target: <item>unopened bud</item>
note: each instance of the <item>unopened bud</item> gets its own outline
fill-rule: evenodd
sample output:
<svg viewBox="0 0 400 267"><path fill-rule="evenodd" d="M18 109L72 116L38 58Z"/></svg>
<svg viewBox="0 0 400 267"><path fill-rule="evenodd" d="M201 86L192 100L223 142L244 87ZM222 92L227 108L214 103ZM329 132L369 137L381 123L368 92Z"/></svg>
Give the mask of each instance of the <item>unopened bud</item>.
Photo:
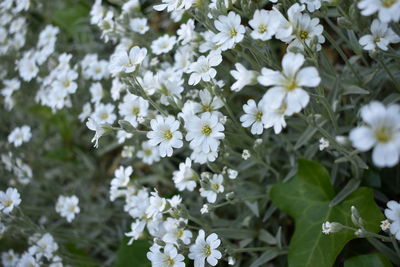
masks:
<svg viewBox="0 0 400 267"><path fill-rule="evenodd" d="M342 230L343 229L343 225L337 222L328 222L328 221L322 224L322 231L324 234L328 234L338 232Z"/></svg>

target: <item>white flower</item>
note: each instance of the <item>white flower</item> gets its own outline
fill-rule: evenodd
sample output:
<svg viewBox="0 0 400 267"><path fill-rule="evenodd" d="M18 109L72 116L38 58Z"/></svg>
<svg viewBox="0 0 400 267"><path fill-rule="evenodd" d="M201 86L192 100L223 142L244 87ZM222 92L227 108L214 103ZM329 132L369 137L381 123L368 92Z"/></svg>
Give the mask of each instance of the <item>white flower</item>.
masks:
<svg viewBox="0 0 400 267"><path fill-rule="evenodd" d="M152 42L151 47L153 53L157 55L161 55L162 54L167 53L172 50L176 42L176 38L175 36L171 36L171 38L169 35L165 34Z"/></svg>
<svg viewBox="0 0 400 267"><path fill-rule="evenodd" d="M3 213L8 214L15 208L13 207L18 207L21 202L20 194L18 193L17 189L10 187L8 188L7 188L6 192L0 191L0 209Z"/></svg>
<svg viewBox="0 0 400 267"><path fill-rule="evenodd" d="M209 208L208 204L203 204L202 208L200 210L201 214L205 214L209 212Z"/></svg>
<svg viewBox="0 0 400 267"><path fill-rule="evenodd" d="M27 142L31 139L31 135L32 136L30 127L26 125L24 125L20 127L16 127L9 135L8 138L8 142L16 147L20 146L23 143Z"/></svg>
<svg viewBox="0 0 400 267"><path fill-rule="evenodd" d="M167 202L166 199L159 196L157 191L153 191L155 192L151 192L151 196L149 199L149 205L146 210L147 219L148 218L155 218L158 214L163 212L165 210Z"/></svg>
<svg viewBox="0 0 400 267"><path fill-rule="evenodd" d="M371 34L365 35L361 37L359 41L360 45L362 45L364 50L375 50L377 47L385 51L388 50L388 45L391 43L396 43L400 42L400 37L390 28L389 28L387 23L384 23L377 19L374 19L371 25Z"/></svg>
<svg viewBox="0 0 400 267"><path fill-rule="evenodd" d="M185 162L180 163L179 166L179 170L173 172L173 180L177 189L180 191L182 191L186 189L189 191L193 191L197 184L196 183L197 175L195 171L191 168L191 162L190 158L186 158Z"/></svg>
<svg viewBox="0 0 400 267"><path fill-rule="evenodd" d="M205 267L205 259L212 266L216 266L219 260L222 256L221 252L217 249L221 242L218 238L217 234L213 233L206 238L205 237L205 232L201 228L195 242L190 248L190 252L188 256L190 259L194 260L194 267Z"/></svg>
<svg viewBox="0 0 400 267"><path fill-rule="evenodd" d="M134 72L137 68L143 61L147 54L147 49L145 48L141 48L137 46L135 46L129 50L129 53L123 50L118 51L117 53L112 56L111 55L110 66L110 71L113 76L117 74L122 72L126 73L130 73Z"/></svg>
<svg viewBox="0 0 400 267"><path fill-rule="evenodd" d="M162 238L164 242L173 244L178 245L178 240L181 240L184 244L188 245L190 242L191 237L192 239L192 235L191 231L183 229L180 224L186 224L186 222L183 218L179 219L167 218L163 225L166 231Z"/></svg>
<svg viewBox="0 0 400 267"><path fill-rule="evenodd" d="M251 37L254 39L259 39L263 41L270 40L272 37L276 32L277 31L280 24L280 20L275 11L260 10L256 10L254 14L252 19L249 21L249 25L254 29L251 33Z"/></svg>
<svg viewBox="0 0 400 267"><path fill-rule="evenodd" d="M233 48L235 44L241 42L244 37L245 30L244 26L240 24L241 22L241 17L237 14L232 11L226 16L219 16L217 20L214 21L214 25L219 32L213 37L212 41L221 46L221 49L224 51Z"/></svg>
<svg viewBox="0 0 400 267"><path fill-rule="evenodd" d="M6 267L12 267L16 266L19 259L18 253L17 255L14 251L14 250L11 249L5 252L2 252L1 257L3 266Z"/></svg>
<svg viewBox="0 0 400 267"><path fill-rule="evenodd" d="M382 231L386 231L390 229L391 222L390 224L389 220L382 220L380 226Z"/></svg>
<svg viewBox="0 0 400 267"><path fill-rule="evenodd" d="M175 11L181 9L185 9L185 10L189 9L192 5L194 1L195 0L162 0L162 4L157 5L153 6L154 9L158 11L163 11L161 10L167 9L167 12L170 12Z"/></svg>
<svg viewBox="0 0 400 267"><path fill-rule="evenodd" d="M198 117L194 115L187 121L185 127L187 131L186 138L187 141L190 141L190 147L199 147L205 153L212 151L217 151L221 139L225 137L224 133L221 131L224 131L224 126L220 123L217 115L207 112Z"/></svg>
<svg viewBox="0 0 400 267"><path fill-rule="evenodd" d="M227 172L229 179L236 179L238 175L238 171L237 171L233 169L228 168L227 171Z"/></svg>
<svg viewBox="0 0 400 267"><path fill-rule="evenodd" d="M331 0L301 0L299 1L303 4L306 4L307 6L308 11L313 12L317 10L321 7L321 2L323 1L327 2Z"/></svg>
<svg viewBox="0 0 400 267"><path fill-rule="evenodd" d="M47 258L49 260L53 258L54 256L54 251L55 253L58 249L58 245L55 241L53 237L53 236L48 233L45 233L34 244L34 245L30 247L28 251L30 255L35 255L35 258L39 260L43 257Z"/></svg>
<svg viewBox="0 0 400 267"><path fill-rule="evenodd" d="M102 84L100 82L96 82L91 85L89 89L91 96L91 102L92 102L97 105L98 104L99 104L104 95L103 90Z"/></svg>
<svg viewBox="0 0 400 267"><path fill-rule="evenodd" d="M322 225L322 231L325 235L326 234L332 233L332 222L331 224L328 220L326 223L325 221Z"/></svg>
<svg viewBox="0 0 400 267"><path fill-rule="evenodd" d="M128 245L130 245L141 236L143 232L146 225L146 221L144 220L137 220L131 224L131 231L127 233L125 233L125 236L130 237L131 237L129 241L128 240Z"/></svg>
<svg viewBox="0 0 400 267"><path fill-rule="evenodd" d="M138 158L142 159L143 162L149 165L150 165L154 162L158 162L160 160L160 156L157 145L156 147L150 145L148 141L144 141L146 142L142 142L142 149L138 151L137 156Z"/></svg>
<svg viewBox="0 0 400 267"><path fill-rule="evenodd" d="M319 150L322 151L326 148L329 147L330 144L329 141L324 138L320 138L319 141Z"/></svg>
<svg viewBox="0 0 400 267"><path fill-rule="evenodd" d="M83 107L82 112L80 113L78 117L81 122L85 121L87 117L88 118L92 112L91 106L90 103L85 103Z"/></svg>
<svg viewBox="0 0 400 267"><path fill-rule="evenodd" d="M66 220L70 223L80 211L80 209L78 205L79 203L79 199L74 195L73 195L69 197L60 195L58 199L56 205L56 212L60 214L60 216L66 218Z"/></svg>
<svg viewBox="0 0 400 267"><path fill-rule="evenodd" d="M167 244L163 249L163 252L160 251L161 247L156 244L155 244L150 248L150 252L147 253L147 257L151 262L153 267L184 267L185 265L184 260L184 256L178 253L177 249L171 244Z"/></svg>
<svg viewBox="0 0 400 267"><path fill-rule="evenodd" d="M118 107L119 109L119 113L123 116L125 120L131 123L133 127L137 127L138 123L137 120L139 116L143 117L147 117L149 104L147 100L146 100L141 97L128 93L124 98L122 103L120 103Z"/></svg>
<svg viewBox="0 0 400 267"><path fill-rule="evenodd" d="M202 113L209 112L217 115L221 115L222 114L216 110L220 109L223 105L222 101L219 97L215 96L213 97L210 92L206 89L205 89L198 92L201 103L193 103L192 106L193 112L197 114L198 113Z"/></svg>
<svg viewBox="0 0 400 267"><path fill-rule="evenodd" d="M75 71L68 69L68 70L61 72L54 83L54 87L59 90L68 92L68 94L73 94L76 92L77 88L77 84L75 81L78 77L78 73Z"/></svg>
<svg viewBox="0 0 400 267"><path fill-rule="evenodd" d="M195 28L193 19L189 19L185 24L181 24L181 25L177 32L178 37L178 41L181 41L182 45L188 44L194 40L196 36Z"/></svg>
<svg viewBox="0 0 400 267"><path fill-rule="evenodd" d="M280 108L285 100L287 104L286 109L286 114L290 115L299 111L307 105L309 101L309 94L301 87L315 87L320 83L321 79L316 68L314 67L309 67L301 68L305 60L303 55L288 52L282 59L282 72L280 72L265 68L262 69L262 75L258 77L259 83L265 86L274 86L266 92L263 97L263 102L268 106L274 109Z"/></svg>
<svg viewBox="0 0 400 267"><path fill-rule="evenodd" d="M129 24L131 30L137 33L142 34L146 33L149 29L148 25L147 24L147 19L145 18L133 18L135 19L130 19Z"/></svg>
<svg viewBox="0 0 400 267"><path fill-rule="evenodd" d="M374 164L379 167L392 167L398 163L400 151L400 105L394 104L385 107L381 102L374 101L369 104L361 108L361 116L363 120L367 125L361 126L356 128L351 131L349 137L354 147L361 151L367 151L374 147L372 157Z"/></svg>
<svg viewBox="0 0 400 267"><path fill-rule="evenodd" d="M91 117L90 117L86 123L86 125L90 130L95 131L95 134L91 141L91 142L95 142L95 143L94 147L98 148L98 141L101 136L105 133L105 131L102 126L102 125L97 122L96 120Z"/></svg>
<svg viewBox="0 0 400 267"><path fill-rule="evenodd" d="M397 202L392 200L387 203L387 207L388 207L384 212L386 217L390 220L390 232L395 236L397 240L400 240L400 203Z"/></svg>
<svg viewBox="0 0 400 267"><path fill-rule="evenodd" d="M28 267L26 266L33 267L38 267L40 266L38 262L36 260L32 255L28 253L24 253L19 260L16 266L19 267Z"/></svg>
<svg viewBox="0 0 400 267"><path fill-rule="evenodd" d="M113 124L116 118L116 116L114 113L114 106L111 104L105 104L101 103L97 105L96 104L95 110L91 117L99 123L102 124L104 123Z"/></svg>
<svg viewBox="0 0 400 267"><path fill-rule="evenodd" d="M242 158L245 160L249 159L251 156L251 154L249 150L245 149L242 151Z"/></svg>
<svg viewBox="0 0 400 267"><path fill-rule="evenodd" d="M169 116L165 118L158 114L155 119L151 120L150 123L152 129L153 130L147 133L147 138L149 138L149 144L152 146L158 146L160 156L163 157L168 156L168 157L172 156L173 148L179 148L183 146L182 137L182 133L178 130L180 125L179 121L174 118L173 116Z"/></svg>
<svg viewBox="0 0 400 267"><path fill-rule="evenodd" d="M206 197L208 202L211 203L215 203L217 196L218 193L220 193L224 192L223 180L223 176L220 174L214 174L212 178L209 181L209 189L200 188L200 194L202 197Z"/></svg>
<svg viewBox="0 0 400 267"><path fill-rule="evenodd" d="M133 146L123 146L122 153L121 151L121 156L124 158L132 158L133 156L134 150L135 152L135 147Z"/></svg>
<svg viewBox="0 0 400 267"><path fill-rule="evenodd" d="M19 74L24 81L28 82L30 81L38 75L39 69L35 61L35 60L30 52L26 52L23 57L22 59L17 62L19 73Z"/></svg>
<svg viewBox="0 0 400 267"><path fill-rule="evenodd" d="M275 134L279 134L282 130L282 129L286 127L285 115L291 115L291 111L290 113L288 113L287 108L286 99L279 108L271 108L271 107L267 105L263 105L264 109L265 116L263 116L263 120L264 128L268 129L269 128L273 127L274 129Z"/></svg>
<svg viewBox="0 0 400 267"><path fill-rule="evenodd" d="M245 113L245 114L240 117L240 121L241 121L243 127L250 127L251 125L251 133L255 135L258 134L262 134L262 133L264 129L263 121L263 117L265 116L263 109L263 105L262 101L257 105L255 101L253 99L249 99L251 100L248 100L247 104L243 105L243 109Z"/></svg>
<svg viewBox="0 0 400 267"><path fill-rule="evenodd" d="M245 86L254 84L257 80L258 73L255 71L248 70L241 64L236 62L235 66L236 70L231 70L230 73L236 80L236 82L232 84L231 89L233 91L237 92L244 88Z"/></svg>
<svg viewBox="0 0 400 267"><path fill-rule="evenodd" d="M378 12L378 17L380 21L387 23L391 21L398 22L400 18L400 0L360 0L357 5L361 10L361 15L368 16Z"/></svg>
<svg viewBox="0 0 400 267"><path fill-rule="evenodd" d="M208 82L213 78L216 76L217 72L213 67L218 66L222 61L222 57L220 53L216 51L212 51L207 57L203 56L199 57L196 62L191 63L188 68L188 73L191 73L188 83L190 85L194 85L198 84L201 80Z"/></svg>
<svg viewBox="0 0 400 267"><path fill-rule="evenodd" d="M128 184L130 180L130 176L132 175L133 171L132 167L130 166L129 165L126 169L122 166L121 166L114 172L115 177L112 179L111 184L112 186L121 187L126 187Z"/></svg>

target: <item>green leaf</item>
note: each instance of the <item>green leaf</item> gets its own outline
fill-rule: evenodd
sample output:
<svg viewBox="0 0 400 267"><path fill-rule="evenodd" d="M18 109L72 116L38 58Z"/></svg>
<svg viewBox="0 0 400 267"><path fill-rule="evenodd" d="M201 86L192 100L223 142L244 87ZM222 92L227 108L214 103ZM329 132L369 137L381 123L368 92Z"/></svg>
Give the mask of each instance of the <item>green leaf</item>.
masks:
<svg viewBox="0 0 400 267"><path fill-rule="evenodd" d="M348 241L356 237L352 231L346 230L329 235L324 235L321 230L322 223L326 221L336 222L352 226L350 206L356 206L364 220L365 226L368 231L376 233L379 229L379 222L384 218L373 199L373 194L372 190L364 187L359 188L350 195L338 205L331 207L329 204L335 196L335 192L330 182L330 178L326 169L316 162L305 160L298 160L298 171L294 177L285 183L279 183L272 187L270 193L271 201L280 209L287 213L295 219L295 231L290 243L288 253L288 260L289 266L332 266L337 256Z"/></svg>
<svg viewBox="0 0 400 267"><path fill-rule="evenodd" d="M345 267L391 267L393 266L388 259L381 254L377 253L374 253L370 254L362 255L354 257L353 257L345 261L344 266Z"/></svg>
<svg viewBox="0 0 400 267"><path fill-rule="evenodd" d="M149 244L148 240L138 240L134 241L131 245L127 245L128 241L128 238L124 238L117 252L116 267L148 267L151 265L149 260L148 260L146 255L149 250Z"/></svg>

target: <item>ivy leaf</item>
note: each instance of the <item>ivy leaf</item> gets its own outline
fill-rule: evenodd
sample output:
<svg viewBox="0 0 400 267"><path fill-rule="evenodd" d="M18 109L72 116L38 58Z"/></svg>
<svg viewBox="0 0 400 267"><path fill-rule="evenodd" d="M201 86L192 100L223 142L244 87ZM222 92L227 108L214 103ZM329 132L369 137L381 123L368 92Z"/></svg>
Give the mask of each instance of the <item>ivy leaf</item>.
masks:
<svg viewBox="0 0 400 267"><path fill-rule="evenodd" d="M376 233L379 229L379 222L384 218L373 198L373 191L368 188L362 187L356 190L340 203L334 206L330 205L331 200L335 197L335 193L334 189L330 183L329 175L326 169L316 162L302 159L298 161L298 170L294 177L285 183L279 183L271 188L270 195L272 203L295 219L295 231L289 245L288 256L288 262L290 267L307 266L332 266L336 258L347 242L357 237L352 231L346 230L337 233L326 235L322 233L322 223L326 221L342 223L344 225L353 225L351 221L351 206L355 206L359 211L367 230Z"/></svg>
<svg viewBox="0 0 400 267"><path fill-rule="evenodd" d="M345 261L344 266L345 267L391 267L393 266L388 259L381 254L379 253L374 253L370 254L362 255L354 257L353 257Z"/></svg>

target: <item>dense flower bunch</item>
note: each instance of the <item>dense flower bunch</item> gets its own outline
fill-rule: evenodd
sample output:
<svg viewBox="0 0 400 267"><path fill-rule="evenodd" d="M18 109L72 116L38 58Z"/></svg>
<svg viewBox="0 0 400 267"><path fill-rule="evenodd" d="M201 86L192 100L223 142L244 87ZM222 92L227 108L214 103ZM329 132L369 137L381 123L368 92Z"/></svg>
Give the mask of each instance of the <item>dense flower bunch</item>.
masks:
<svg viewBox="0 0 400 267"><path fill-rule="evenodd" d="M355 237L379 238L395 244L379 250L395 263L400 257L396 239L400 240L400 204L392 199L400 196L400 190L389 188L386 176L399 180L400 140L399 72L400 0L365 0L357 1L301 0L282 1L206 0L109 1L96 0L90 5L79 0L57 1L35 5L28 0L5 0L0 5L0 77L4 124L1 128L1 174L8 178L0 184L6 189L0 192L0 231L6 237L22 236L29 245L14 251L10 245L2 255L3 266L62 266L62 262L69 264L112 264L116 256L115 243L122 240L121 251L145 240L146 251L136 250L140 258L145 255L153 266L201 266L223 264L242 266L262 266L271 260L277 267L304 261L292 255L305 254L315 265L324 266L312 249L297 253L291 240L292 227L281 210L294 217L297 232L304 222L294 215L298 204L306 211L318 209L313 204L324 199L327 210L350 204L345 220L333 211L324 216L317 212L312 216L318 229L310 234L310 239L320 237L321 230L325 234L352 230L351 236L335 241L335 235L323 236L336 246ZM362 191L360 184L378 191L376 202L387 202L384 221L373 199L374 211L358 207L356 193ZM318 161L333 176L317 183L307 176L305 186L301 181L304 171L300 158ZM299 195L273 193L295 182ZM343 246L339 248L327 246L333 263ZM389 235L377 235L380 220L382 230ZM59 19L63 15L74 20L69 23ZM78 245L83 235L87 236L87 242ZM328 173L315 168L315 172L323 176Z"/></svg>

